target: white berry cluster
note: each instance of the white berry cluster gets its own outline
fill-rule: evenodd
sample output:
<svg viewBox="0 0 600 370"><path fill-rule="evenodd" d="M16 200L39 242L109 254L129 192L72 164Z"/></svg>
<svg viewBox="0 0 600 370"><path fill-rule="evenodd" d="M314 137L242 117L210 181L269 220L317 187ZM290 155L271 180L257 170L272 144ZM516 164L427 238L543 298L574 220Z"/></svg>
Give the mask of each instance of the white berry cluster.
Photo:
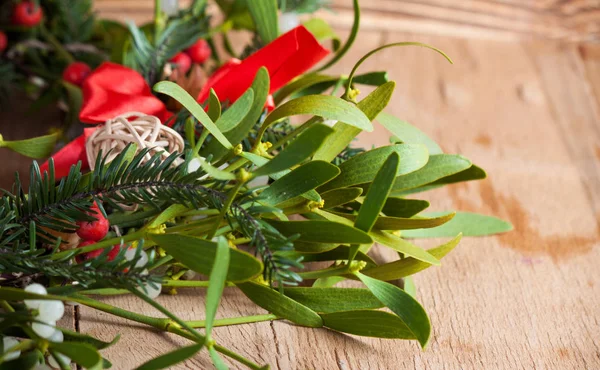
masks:
<svg viewBox="0 0 600 370"><path fill-rule="evenodd" d="M63 317L65 310L63 302L56 300L25 300L24 303L30 309L35 309L39 313L34 317L35 321L32 324L32 329L37 335L50 341L59 343L63 341L63 333L56 328L56 322ZM26 292L42 295L47 295L45 287L40 284L35 283L28 285L25 289ZM53 356L48 356L48 364L56 369L61 367L56 361ZM71 359L57 352L56 356L60 358L62 362L69 364Z"/></svg>

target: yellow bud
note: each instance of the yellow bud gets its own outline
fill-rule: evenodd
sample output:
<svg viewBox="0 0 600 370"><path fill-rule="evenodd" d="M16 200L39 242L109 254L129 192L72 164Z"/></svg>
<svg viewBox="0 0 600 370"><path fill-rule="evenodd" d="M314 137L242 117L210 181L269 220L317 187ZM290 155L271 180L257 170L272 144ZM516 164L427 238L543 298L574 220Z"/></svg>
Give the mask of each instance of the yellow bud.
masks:
<svg viewBox="0 0 600 370"><path fill-rule="evenodd" d="M243 148L242 144L239 144L235 146L233 150L234 154L237 155L241 154L243 152Z"/></svg>
<svg viewBox="0 0 600 370"><path fill-rule="evenodd" d="M358 272L365 268L367 264L365 261L357 261L355 260L351 262L349 269L350 272L353 273Z"/></svg>
<svg viewBox="0 0 600 370"><path fill-rule="evenodd" d="M361 92L357 89L353 88L348 92L348 98L352 101L356 101L356 99L360 93Z"/></svg>

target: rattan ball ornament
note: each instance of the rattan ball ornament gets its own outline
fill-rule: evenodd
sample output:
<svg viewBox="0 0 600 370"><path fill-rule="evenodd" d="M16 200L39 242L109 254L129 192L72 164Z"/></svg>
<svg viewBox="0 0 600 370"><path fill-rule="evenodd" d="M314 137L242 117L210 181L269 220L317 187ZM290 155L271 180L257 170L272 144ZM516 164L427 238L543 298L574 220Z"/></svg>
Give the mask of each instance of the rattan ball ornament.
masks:
<svg viewBox="0 0 600 370"><path fill-rule="evenodd" d="M130 143L136 143L138 152L146 148L151 148L142 162L148 161L154 153L160 153L164 159L174 152L182 153L184 149L184 141L179 133L167 126L163 125L157 117L138 112L128 112L106 121L104 125L95 130L86 142L86 153L91 170L94 170L96 159L101 150L107 164L111 161ZM173 163L177 166L184 160L179 158Z"/></svg>

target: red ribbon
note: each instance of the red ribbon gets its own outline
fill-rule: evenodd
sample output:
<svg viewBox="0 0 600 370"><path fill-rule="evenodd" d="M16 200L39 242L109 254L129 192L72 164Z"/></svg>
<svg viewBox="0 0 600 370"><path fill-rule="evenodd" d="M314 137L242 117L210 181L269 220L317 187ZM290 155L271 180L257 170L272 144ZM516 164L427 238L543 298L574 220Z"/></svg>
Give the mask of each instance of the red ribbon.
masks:
<svg viewBox="0 0 600 370"><path fill-rule="evenodd" d="M168 112L164 103L152 94L151 90L144 78L137 71L115 63L105 62L96 69L84 82L82 87L83 95L83 103L80 115L81 122L96 124L104 122L126 112L134 111L156 116L163 122L173 114Z"/></svg>
<svg viewBox="0 0 600 370"><path fill-rule="evenodd" d="M266 67L270 76L270 93L277 90L299 75L307 71L326 56L330 52L321 46L311 33L303 26L299 26L282 35L241 62L236 59L232 59L216 71L208 80L199 94L198 101L204 102L207 98L212 87L220 100L234 102L250 87L257 72L262 66Z"/></svg>
<svg viewBox="0 0 600 370"><path fill-rule="evenodd" d="M89 169L89 165L85 149L85 145L88 137L97 129L95 128L88 128L84 129L84 133L69 143L52 156L54 161L55 175L55 179L59 179L68 175L71 167L79 161L81 161L81 169L85 170ZM41 173L48 170L49 162L47 161L40 166Z"/></svg>

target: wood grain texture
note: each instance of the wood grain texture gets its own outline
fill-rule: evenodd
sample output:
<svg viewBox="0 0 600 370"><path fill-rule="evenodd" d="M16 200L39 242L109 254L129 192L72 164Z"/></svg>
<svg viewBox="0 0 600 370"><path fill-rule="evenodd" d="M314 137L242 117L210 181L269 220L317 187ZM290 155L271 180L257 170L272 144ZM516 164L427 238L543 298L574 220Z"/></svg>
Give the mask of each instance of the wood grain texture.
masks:
<svg viewBox="0 0 600 370"><path fill-rule="evenodd" d="M421 352L416 343L349 336L326 330L302 328L283 321L216 328L216 341L260 363L269 363L275 369L600 369L600 279L596 269L600 254L600 46L531 39L507 42L460 32L443 36L418 28L419 33L383 30L378 28L366 27L352 50L335 69L347 74L354 62L367 51L384 43L412 40L430 43L447 52L457 63L452 65L428 50L416 48L388 49L366 61L360 71L387 70L398 85L388 111L420 127L438 141L446 152L464 154L489 172L489 179L434 191L425 195L435 210L459 209L504 217L515 225L515 231L498 237L466 238L453 253L444 259L441 267L427 270L415 276L419 299L430 314L433 328L432 340L427 350ZM131 369L152 357L187 343L177 337L151 331L98 311L79 306L78 330L109 340L121 332L121 343L102 352L120 369ZM180 289L177 295L164 294L157 300L183 319L203 319L204 291ZM525 3L505 0L498 6L519 8L523 15L550 7L573 15L588 7L590 2L539 0ZM221 318L264 313L236 290L228 287L217 316ZM151 315L159 315L153 308L129 296L103 299L111 304ZM174 369L211 369L207 355L202 354ZM374 133L361 135L361 143L384 145L388 137L379 125ZM15 129L2 119L1 133ZM432 247L439 239L417 244ZM10 166L24 168L25 161ZM15 158L2 151L1 158ZM382 251L380 258L393 257Z"/></svg>

